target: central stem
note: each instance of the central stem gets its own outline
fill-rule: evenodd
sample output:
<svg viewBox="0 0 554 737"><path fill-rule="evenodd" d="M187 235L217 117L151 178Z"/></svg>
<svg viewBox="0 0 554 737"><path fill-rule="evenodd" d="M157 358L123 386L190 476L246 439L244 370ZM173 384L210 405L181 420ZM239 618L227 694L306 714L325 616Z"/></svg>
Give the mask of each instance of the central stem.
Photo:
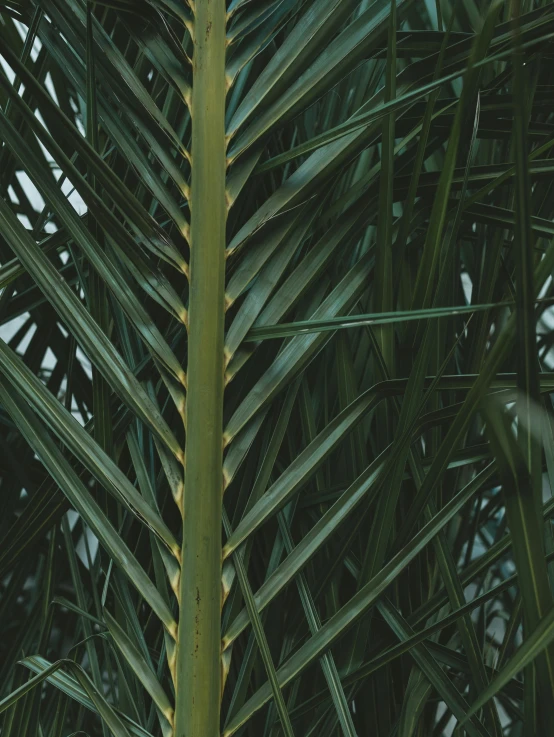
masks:
<svg viewBox="0 0 554 737"><path fill-rule="evenodd" d="M225 0L195 0L192 109L191 253L186 418L185 479L182 571L180 587L180 608L176 668L175 737L218 737L221 693L220 656L221 581L222 457L223 450L222 435L224 378L224 320L226 200L225 195L226 151L224 119L226 87L225 82L226 11Z"/></svg>

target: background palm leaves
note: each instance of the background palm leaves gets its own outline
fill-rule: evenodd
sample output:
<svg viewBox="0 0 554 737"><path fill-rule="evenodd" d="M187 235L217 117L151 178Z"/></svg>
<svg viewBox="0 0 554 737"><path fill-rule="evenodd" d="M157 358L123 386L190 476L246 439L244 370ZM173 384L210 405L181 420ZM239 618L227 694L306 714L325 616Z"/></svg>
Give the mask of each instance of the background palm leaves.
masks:
<svg viewBox="0 0 554 737"><path fill-rule="evenodd" d="M215 486L224 486L223 514L208 542L218 569L221 528L223 608L212 609L223 643L214 652L222 670L212 683L223 735L390 735L545 735L554 719L554 628L552 591L554 438L552 412L553 146L551 69L554 7L551 3L400 0L235 0L223 3L147 0L0 2L0 310L1 514L0 571L0 700L2 737L65 737L71 734L175 737L184 682L175 683L194 574L188 546L220 501L201 518L203 488L184 485L183 462L202 453L202 422L223 412L222 466L211 464ZM188 286L203 257L206 312L197 308ZM220 49L220 89L210 63L199 72L202 45ZM205 256L226 217L225 249ZM222 134L216 151L210 127L220 113ZM218 155L222 177L209 178ZM219 185L204 194L199 181Z"/></svg>

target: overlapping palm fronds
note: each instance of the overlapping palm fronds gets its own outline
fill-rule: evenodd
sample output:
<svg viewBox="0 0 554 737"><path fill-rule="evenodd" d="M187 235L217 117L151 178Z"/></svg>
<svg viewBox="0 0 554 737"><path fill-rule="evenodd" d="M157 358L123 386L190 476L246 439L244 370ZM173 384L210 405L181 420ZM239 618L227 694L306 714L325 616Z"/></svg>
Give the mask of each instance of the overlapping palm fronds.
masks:
<svg viewBox="0 0 554 737"><path fill-rule="evenodd" d="M217 737L313 737L407 737L548 735L554 722L553 497L554 455L552 327L554 98L552 80L553 3L397 0L5 0L0 1L0 494L0 705L2 737Z"/></svg>

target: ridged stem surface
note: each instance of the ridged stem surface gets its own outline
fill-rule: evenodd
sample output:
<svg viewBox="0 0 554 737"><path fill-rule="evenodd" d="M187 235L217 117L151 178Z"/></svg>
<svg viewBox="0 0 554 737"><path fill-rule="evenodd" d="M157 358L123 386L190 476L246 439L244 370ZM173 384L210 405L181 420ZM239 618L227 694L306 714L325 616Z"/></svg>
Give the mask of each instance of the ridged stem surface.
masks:
<svg viewBox="0 0 554 737"><path fill-rule="evenodd" d="M192 110L191 254L186 419L185 479L182 571L180 587L180 612L177 651L175 737L216 737L219 733L220 675L221 559L223 369L226 205L225 200L225 36L226 12L224 0L197 0L195 5Z"/></svg>

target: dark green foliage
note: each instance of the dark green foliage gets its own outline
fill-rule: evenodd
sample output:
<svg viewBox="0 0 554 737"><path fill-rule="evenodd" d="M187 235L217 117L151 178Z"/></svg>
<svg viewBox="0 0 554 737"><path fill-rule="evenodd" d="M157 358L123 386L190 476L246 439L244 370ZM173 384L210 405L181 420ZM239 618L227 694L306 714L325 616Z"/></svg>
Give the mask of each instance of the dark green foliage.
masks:
<svg viewBox="0 0 554 737"><path fill-rule="evenodd" d="M409 0L238 0L228 1L225 115L226 176L210 178L210 134L194 156L193 99L202 100L194 67L195 5L181 0L0 0L0 572L0 734L4 737L184 737L173 729L180 593L189 591L190 555L181 571L186 402L198 429L207 395L223 414L223 465L213 475L224 486L221 733L226 737L352 737L549 736L554 722L554 472L553 370L554 169L554 3ZM187 396L189 353L202 357L198 317L189 312L190 251L224 221L227 207L226 265L220 252L214 279L225 270L225 341L208 347L205 356L225 356L225 393L217 370L212 393ZM192 182L217 182L216 199L191 195ZM204 443L197 429L187 437L191 449ZM223 311L204 321L220 332ZM204 258L203 277L209 298L209 262Z"/></svg>

